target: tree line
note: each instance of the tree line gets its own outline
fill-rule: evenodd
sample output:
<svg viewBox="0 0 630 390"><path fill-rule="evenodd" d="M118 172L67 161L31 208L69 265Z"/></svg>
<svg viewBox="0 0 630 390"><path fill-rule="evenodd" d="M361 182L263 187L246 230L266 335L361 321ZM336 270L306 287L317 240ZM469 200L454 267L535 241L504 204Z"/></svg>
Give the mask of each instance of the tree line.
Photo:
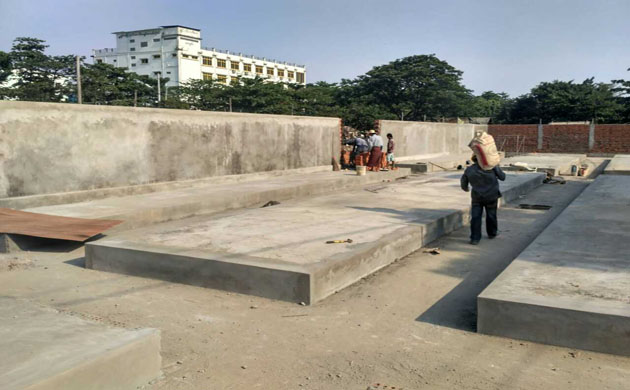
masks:
<svg viewBox="0 0 630 390"><path fill-rule="evenodd" d="M580 82L562 81L542 82L523 95L512 98L506 94L489 91L476 95L462 84L462 72L432 54L408 56L373 68L365 74L352 79L343 79L338 83L320 82L304 86L265 82L262 78L242 78L228 85L212 80L192 80L175 88L165 88L168 78L161 79L161 94L159 102L157 80L102 63L88 64L81 59L81 78L84 103L88 104L156 107L258 113L341 117L346 125L361 129L370 129L376 119L391 119L415 121L440 121L446 118L490 117L493 123L532 123L558 121L580 121L595 120L600 123L630 123L630 80L613 80L608 83L595 82L593 77ZM45 53L47 46L44 40L26 37L15 38L11 52L0 52L0 99L52 102L76 102L76 57L72 55L52 56Z"/></svg>

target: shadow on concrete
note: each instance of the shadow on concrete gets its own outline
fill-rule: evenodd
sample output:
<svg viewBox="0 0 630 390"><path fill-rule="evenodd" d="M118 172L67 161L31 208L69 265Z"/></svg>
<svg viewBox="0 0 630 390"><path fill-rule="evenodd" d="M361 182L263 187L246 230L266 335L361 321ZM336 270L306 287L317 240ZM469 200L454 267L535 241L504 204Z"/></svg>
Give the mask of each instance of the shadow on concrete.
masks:
<svg viewBox="0 0 630 390"><path fill-rule="evenodd" d="M499 229L502 234L495 240L488 240L484 237L478 246L468 245L468 228L459 229L450 237L437 240L427 246L440 246L452 256L450 260L443 263L433 272L461 279L460 283L415 319L419 321L466 331L475 332L477 320L477 296L505 270L538 236L586 187L586 183L573 183L568 186L543 186L516 202L547 202L554 205L553 209L546 211L519 209L513 204L509 204L499 210Z"/></svg>
<svg viewBox="0 0 630 390"><path fill-rule="evenodd" d="M64 262L64 263L82 268L85 268L85 257L81 257L73 259L65 261Z"/></svg>

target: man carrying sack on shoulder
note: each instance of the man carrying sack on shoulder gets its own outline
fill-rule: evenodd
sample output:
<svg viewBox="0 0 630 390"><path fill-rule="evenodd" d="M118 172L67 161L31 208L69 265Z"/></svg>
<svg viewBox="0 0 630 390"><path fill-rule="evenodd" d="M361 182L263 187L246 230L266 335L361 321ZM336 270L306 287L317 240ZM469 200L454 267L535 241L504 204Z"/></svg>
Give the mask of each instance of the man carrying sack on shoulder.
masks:
<svg viewBox="0 0 630 390"><path fill-rule="evenodd" d="M474 154L472 157L473 164L466 169L460 180L462 190L469 192L469 185L472 186L471 199L472 199L471 220L471 229L470 244L477 245L481 239L482 216L484 208L486 212L486 230L489 238L492 239L498 235L498 224L497 215L498 199L502 196L500 192L498 180L505 181L506 175L498 165L489 170L482 169L478 163L477 158Z"/></svg>

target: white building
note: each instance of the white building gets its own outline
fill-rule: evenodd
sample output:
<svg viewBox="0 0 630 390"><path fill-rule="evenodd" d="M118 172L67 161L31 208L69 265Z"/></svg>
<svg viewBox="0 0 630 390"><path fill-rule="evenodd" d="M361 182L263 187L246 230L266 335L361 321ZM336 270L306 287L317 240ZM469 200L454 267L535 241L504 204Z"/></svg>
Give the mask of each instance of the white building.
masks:
<svg viewBox="0 0 630 390"><path fill-rule="evenodd" d="M93 50L94 63L101 62L124 68L139 74L157 77L157 73L169 78L168 86L176 86L191 79L210 79L229 84L234 77L252 78L259 76L269 81L299 84L305 84L305 70L304 66L220 50L201 48L201 30L182 26L175 25L143 30L116 32L116 48Z"/></svg>

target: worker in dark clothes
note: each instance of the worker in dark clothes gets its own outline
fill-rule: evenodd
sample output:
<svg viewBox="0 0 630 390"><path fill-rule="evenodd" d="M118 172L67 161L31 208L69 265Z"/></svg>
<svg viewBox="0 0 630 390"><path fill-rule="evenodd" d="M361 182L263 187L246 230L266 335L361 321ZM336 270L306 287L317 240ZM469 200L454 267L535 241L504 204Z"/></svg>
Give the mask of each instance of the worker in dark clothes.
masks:
<svg viewBox="0 0 630 390"><path fill-rule="evenodd" d="M472 157L473 164L467 168L461 178L461 188L468 193L470 184L472 188L471 230L470 243L477 246L481 238L482 217L484 208L486 212L486 230L489 238L492 239L496 237L498 233L497 208L498 204L498 199L502 196L500 192L498 180L504 181L506 177L505 173L497 166L490 170L484 170L478 165L476 156Z"/></svg>

